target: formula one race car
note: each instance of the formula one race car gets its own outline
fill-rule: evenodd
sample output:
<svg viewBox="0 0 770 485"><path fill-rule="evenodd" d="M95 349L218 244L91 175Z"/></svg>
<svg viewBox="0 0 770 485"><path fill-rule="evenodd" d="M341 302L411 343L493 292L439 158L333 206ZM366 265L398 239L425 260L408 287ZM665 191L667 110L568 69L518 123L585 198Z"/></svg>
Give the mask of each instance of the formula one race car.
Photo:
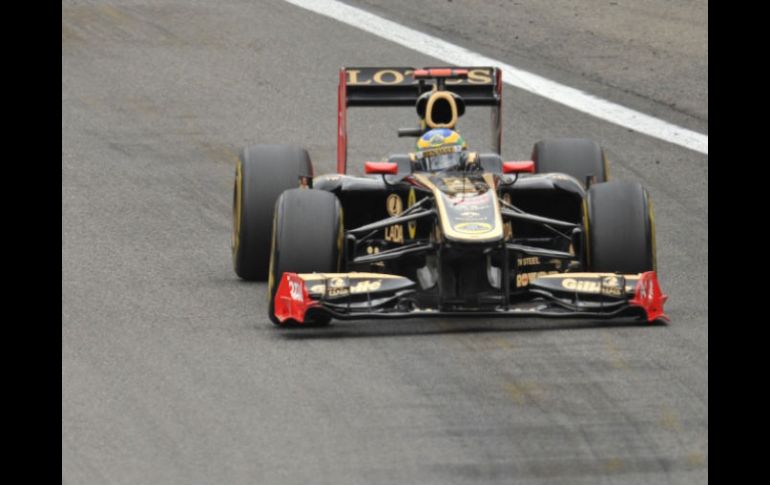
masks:
<svg viewBox="0 0 770 485"><path fill-rule="evenodd" d="M244 280L268 280L269 316L274 323L325 324L335 319L364 319L458 315L577 317L603 318L630 316L650 321L665 320L663 295L657 282L653 208L646 190L638 183L608 180L607 160L601 147L586 139L554 139L537 142L529 161L503 161L501 157L501 70L492 67L446 68L344 68L340 70L337 174L314 176L308 152L295 146L255 145L243 149L235 174L232 246L235 272ZM390 155L384 162L365 162L366 176L347 176L347 140L346 111L349 106L416 106L420 127L399 130L399 135L418 138L414 153ZM491 106L496 151L492 153L469 152L462 136L454 129L467 106Z"/></svg>

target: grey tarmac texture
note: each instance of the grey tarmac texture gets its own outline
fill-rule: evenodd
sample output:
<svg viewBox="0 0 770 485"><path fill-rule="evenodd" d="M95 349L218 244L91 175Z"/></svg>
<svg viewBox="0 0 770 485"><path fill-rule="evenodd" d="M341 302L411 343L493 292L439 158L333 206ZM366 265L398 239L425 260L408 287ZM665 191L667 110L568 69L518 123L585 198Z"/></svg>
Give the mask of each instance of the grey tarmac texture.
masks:
<svg viewBox="0 0 770 485"><path fill-rule="evenodd" d="M462 319L335 323L330 329L274 329L265 315L265 285L239 281L232 271L229 246L233 170L239 148L248 143L296 142L307 146L319 174L334 170L337 68L343 65L432 65L437 61L280 1L164 2L63 2L62 13L62 480L68 484L241 484L562 483L566 484L703 483L708 480L708 160L705 156L610 125L517 90L505 87L504 154L509 159L528 158L533 142L550 136L587 136L606 147L613 177L642 181L655 201L661 278L673 322L670 326L610 325L594 322ZM410 111L390 110L350 112L352 161L409 149L408 140L395 138L395 128L415 123ZM687 112L673 113L666 99L640 96L636 108L707 131L707 106L698 94L680 96ZM475 148L488 144L487 112L470 111L460 128ZM547 75L567 84L576 74L554 62ZM619 3L618 14L631 24L638 12ZM620 78L619 99L638 88ZM483 7L471 11L472 22L489 13ZM706 5L694 4L692 15L701 18ZM481 34L468 34L484 54ZM676 64L702 62L683 54ZM632 72L641 64L625 58ZM590 78L579 87L593 92ZM539 57L538 45L527 56Z"/></svg>
<svg viewBox="0 0 770 485"><path fill-rule="evenodd" d="M352 4L360 6L421 31L444 38L451 38L457 43L523 69L529 70L593 94L704 133L708 130L708 0L683 0L674 2L658 0L422 0L417 2L408 0L352 0Z"/></svg>

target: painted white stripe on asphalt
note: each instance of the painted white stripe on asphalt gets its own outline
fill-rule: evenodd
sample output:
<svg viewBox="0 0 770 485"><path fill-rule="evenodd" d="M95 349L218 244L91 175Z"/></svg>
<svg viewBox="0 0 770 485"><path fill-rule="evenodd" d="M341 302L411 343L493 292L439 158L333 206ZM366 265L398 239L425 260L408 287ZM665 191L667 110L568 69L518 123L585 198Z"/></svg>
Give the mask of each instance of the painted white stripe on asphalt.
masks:
<svg viewBox="0 0 770 485"><path fill-rule="evenodd" d="M498 66L503 72L504 83L540 96L601 119L668 142L708 155L708 136L673 124L564 85L461 47L335 0L284 0L289 3L347 24L426 55L452 64L464 66Z"/></svg>

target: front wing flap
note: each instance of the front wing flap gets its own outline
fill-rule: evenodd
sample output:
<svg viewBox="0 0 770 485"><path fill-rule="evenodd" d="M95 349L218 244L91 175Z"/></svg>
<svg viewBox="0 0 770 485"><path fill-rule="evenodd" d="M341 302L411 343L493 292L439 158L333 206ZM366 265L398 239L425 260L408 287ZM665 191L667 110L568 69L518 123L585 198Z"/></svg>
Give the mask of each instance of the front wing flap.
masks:
<svg viewBox="0 0 770 485"><path fill-rule="evenodd" d="M636 274L590 273L564 273L541 276L530 282L526 296L494 308L469 308L462 311L450 311L417 307L411 297L418 291L416 282L401 276L377 273L283 273L274 301L275 316L281 323L290 321L302 323L312 320L314 315L325 314L340 319L406 318L415 317L461 315L496 316L533 316L575 318L607 318L627 316L640 317L649 322L658 320L669 321L662 308L668 296L662 294L655 271Z"/></svg>

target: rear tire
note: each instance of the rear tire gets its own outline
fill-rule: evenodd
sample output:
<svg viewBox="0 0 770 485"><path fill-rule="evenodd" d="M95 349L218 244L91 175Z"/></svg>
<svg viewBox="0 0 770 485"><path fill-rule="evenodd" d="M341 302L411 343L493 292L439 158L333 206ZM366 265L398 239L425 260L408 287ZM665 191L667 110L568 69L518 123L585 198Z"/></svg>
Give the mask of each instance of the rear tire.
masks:
<svg viewBox="0 0 770 485"><path fill-rule="evenodd" d="M606 157L602 148L595 142L589 139L569 138L557 138L538 142L534 145L532 159L535 163L536 173L565 173L575 178L585 187L586 179L589 175L595 177L595 184L608 181L608 170Z"/></svg>
<svg viewBox="0 0 770 485"><path fill-rule="evenodd" d="M585 219L587 264L590 271L635 274L656 269L656 257L653 209L647 191L637 182L612 181L607 183L592 185L588 191L586 202Z"/></svg>
<svg viewBox="0 0 770 485"><path fill-rule="evenodd" d="M312 186L313 168L307 151L298 147L282 145L251 145L242 150L236 169L233 200L233 216L232 247L233 264L236 274L244 280L253 281L263 281L267 279L269 266L269 255L272 232L273 209L278 196L286 189L298 187L303 183Z"/></svg>
<svg viewBox="0 0 770 485"><path fill-rule="evenodd" d="M274 313L274 299L280 280L284 272L305 273L319 272L330 273L339 272L341 265L343 235L342 207L336 196L332 193L320 190L292 189L284 191L275 203L274 228L270 261L270 275L268 287L269 307L269 317L274 324L280 324ZM331 318L327 316L317 316L309 323L319 325L328 324Z"/></svg>

